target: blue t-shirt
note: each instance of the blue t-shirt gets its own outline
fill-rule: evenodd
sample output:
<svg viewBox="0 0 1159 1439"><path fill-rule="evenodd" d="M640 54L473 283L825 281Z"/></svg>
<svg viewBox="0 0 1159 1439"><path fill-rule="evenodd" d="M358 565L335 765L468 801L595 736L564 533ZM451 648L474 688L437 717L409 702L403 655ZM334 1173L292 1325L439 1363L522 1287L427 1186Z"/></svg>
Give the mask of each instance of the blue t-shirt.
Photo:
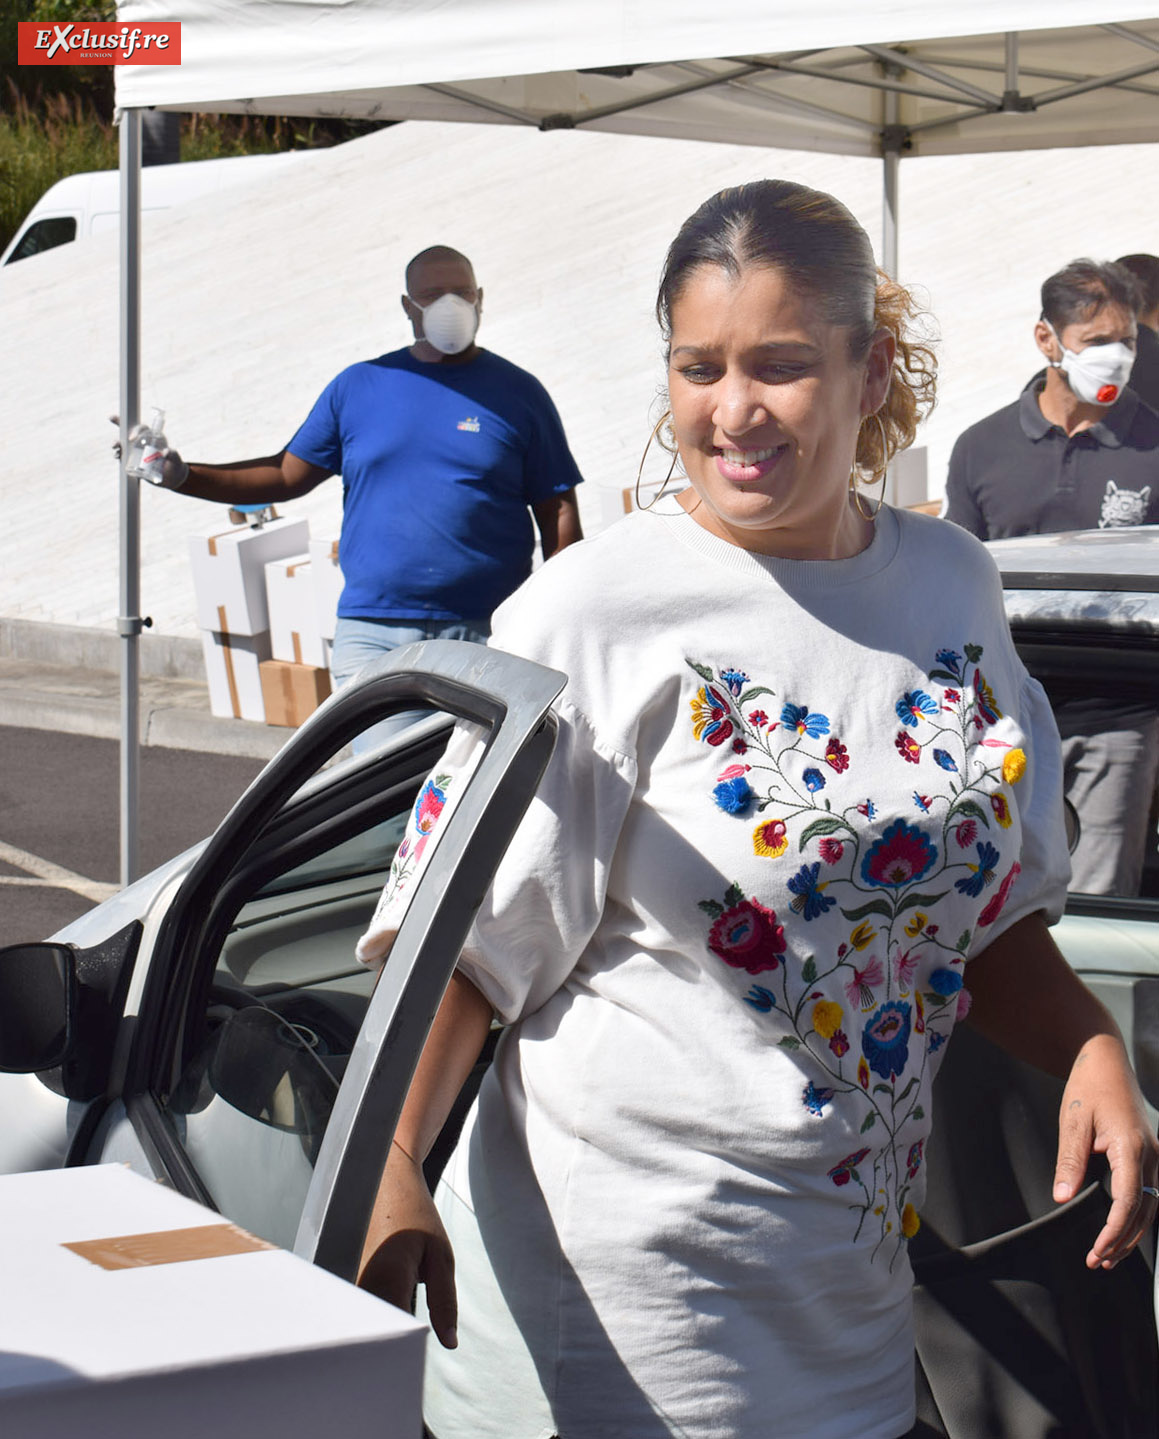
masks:
<svg viewBox="0 0 1159 1439"><path fill-rule="evenodd" d="M582 481L556 410L544 387L529 373L486 350L464 365L417 362L405 348L346 368L327 387L287 447L299 459L343 476L344 504L339 560L345 583L337 612L343 617L454 620L484 620L529 575L535 538L529 507L570 490Z"/></svg>

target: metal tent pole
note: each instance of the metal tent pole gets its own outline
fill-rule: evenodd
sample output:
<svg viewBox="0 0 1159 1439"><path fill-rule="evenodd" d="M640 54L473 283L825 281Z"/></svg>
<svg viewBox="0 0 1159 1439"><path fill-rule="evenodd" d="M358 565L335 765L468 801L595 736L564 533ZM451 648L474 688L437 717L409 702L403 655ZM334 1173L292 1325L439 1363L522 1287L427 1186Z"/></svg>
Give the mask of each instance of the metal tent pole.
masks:
<svg viewBox="0 0 1159 1439"><path fill-rule="evenodd" d="M121 452L120 475L120 557L118 631L121 641L120 852L120 883L126 886L138 876L139 738L139 637L143 623L139 615L140 561L139 480L126 472L129 456L128 434L138 422L140 403L140 242L141 111L127 108L120 114L120 347L119 408Z"/></svg>
<svg viewBox="0 0 1159 1439"><path fill-rule="evenodd" d="M890 277L896 279L898 272L898 231L899 179L901 143L898 131L899 98L896 92L886 90L883 95L884 114L883 137L883 198L882 267Z"/></svg>
<svg viewBox="0 0 1159 1439"><path fill-rule="evenodd" d="M900 152L896 149L887 149L883 155L883 211L882 268L895 280L898 272L898 219Z"/></svg>
<svg viewBox="0 0 1159 1439"><path fill-rule="evenodd" d="M895 280L898 275L899 243L899 190L901 147L899 120L899 97L896 91L886 90L883 94L883 116L882 145L883 169L882 242L882 269ZM894 504L897 499L897 477L894 465L890 464L886 472L882 493L883 500ZM901 73L898 68L887 64L884 68L887 76L899 78Z"/></svg>

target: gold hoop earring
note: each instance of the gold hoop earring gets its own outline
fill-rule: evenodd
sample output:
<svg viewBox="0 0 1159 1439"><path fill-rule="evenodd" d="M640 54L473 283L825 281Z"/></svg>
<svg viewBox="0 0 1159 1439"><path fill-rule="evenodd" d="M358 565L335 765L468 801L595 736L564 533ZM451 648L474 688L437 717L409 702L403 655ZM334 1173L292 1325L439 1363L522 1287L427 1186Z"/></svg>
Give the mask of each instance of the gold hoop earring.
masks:
<svg viewBox="0 0 1159 1439"><path fill-rule="evenodd" d="M862 518L874 523L884 503L884 493L888 467L888 445L885 427L879 412L875 411L867 418L873 418L877 423L880 435L882 460L880 474L875 472L872 483L881 482L881 492L872 511L867 508L861 491L858 487L857 467L856 456L850 473L849 490L855 506Z"/></svg>
<svg viewBox="0 0 1159 1439"><path fill-rule="evenodd" d="M645 447L638 469L634 490L636 508L645 511L651 509L663 495L675 471L678 455L674 450L670 468L659 490L647 505L641 503L640 488L644 466L649 449L663 427L672 417L671 411L667 410L653 428Z"/></svg>

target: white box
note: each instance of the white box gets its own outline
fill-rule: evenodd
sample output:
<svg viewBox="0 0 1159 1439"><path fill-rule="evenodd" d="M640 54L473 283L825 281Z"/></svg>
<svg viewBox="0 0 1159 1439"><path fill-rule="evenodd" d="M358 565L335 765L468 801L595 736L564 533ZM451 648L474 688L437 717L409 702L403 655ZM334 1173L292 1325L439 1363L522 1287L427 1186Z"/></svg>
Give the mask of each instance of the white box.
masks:
<svg viewBox="0 0 1159 1439"><path fill-rule="evenodd" d="M912 507L927 501L928 493L928 449L924 446L915 446L899 452L891 461L885 488L885 501L900 507ZM867 500L867 506L874 502Z"/></svg>
<svg viewBox="0 0 1159 1439"><path fill-rule="evenodd" d="M199 627L204 630L233 635L256 635L269 629L264 567L268 562L304 552L308 543L308 520L278 518L259 527L219 525L190 536L190 552Z"/></svg>
<svg viewBox="0 0 1159 1439"><path fill-rule="evenodd" d="M344 584L344 579L338 563L339 540L310 539L308 550L312 563L312 576L317 614L318 631L325 641L332 641L334 637L338 603Z"/></svg>
<svg viewBox="0 0 1159 1439"><path fill-rule="evenodd" d="M312 572L313 563L308 552L266 563L265 572L272 659L289 663L326 667L327 658L324 639L320 632Z"/></svg>
<svg viewBox="0 0 1159 1439"><path fill-rule="evenodd" d="M207 1209L115 1164L0 1177L0 1433L20 1439L78 1439L78 1435L127 1439L317 1439L321 1434L360 1439L420 1439L424 1329L411 1317L288 1253L246 1234Z"/></svg>
<svg viewBox="0 0 1159 1439"><path fill-rule="evenodd" d="M209 691L211 713L217 717L238 718L264 723L265 711L261 685L260 664L271 657L269 634L245 635L227 634L202 630L203 652Z"/></svg>

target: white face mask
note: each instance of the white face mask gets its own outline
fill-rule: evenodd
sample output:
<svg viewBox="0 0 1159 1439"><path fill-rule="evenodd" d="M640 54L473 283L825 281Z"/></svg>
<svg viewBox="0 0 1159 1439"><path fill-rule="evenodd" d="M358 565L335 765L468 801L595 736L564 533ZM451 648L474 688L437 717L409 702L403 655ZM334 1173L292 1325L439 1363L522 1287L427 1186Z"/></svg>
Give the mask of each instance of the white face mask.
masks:
<svg viewBox="0 0 1159 1439"><path fill-rule="evenodd" d="M1048 361L1050 367L1061 370L1075 396L1083 402L1105 406L1111 406L1121 395L1135 361L1135 354L1125 343L1117 342L1090 345L1078 352L1065 348L1050 322L1045 322L1058 342L1063 355L1061 361Z"/></svg>
<svg viewBox="0 0 1159 1439"><path fill-rule="evenodd" d="M480 317L477 307L457 294L446 293L426 307L419 307L422 317L423 337L439 352L446 355L459 354L471 345L477 332Z"/></svg>

